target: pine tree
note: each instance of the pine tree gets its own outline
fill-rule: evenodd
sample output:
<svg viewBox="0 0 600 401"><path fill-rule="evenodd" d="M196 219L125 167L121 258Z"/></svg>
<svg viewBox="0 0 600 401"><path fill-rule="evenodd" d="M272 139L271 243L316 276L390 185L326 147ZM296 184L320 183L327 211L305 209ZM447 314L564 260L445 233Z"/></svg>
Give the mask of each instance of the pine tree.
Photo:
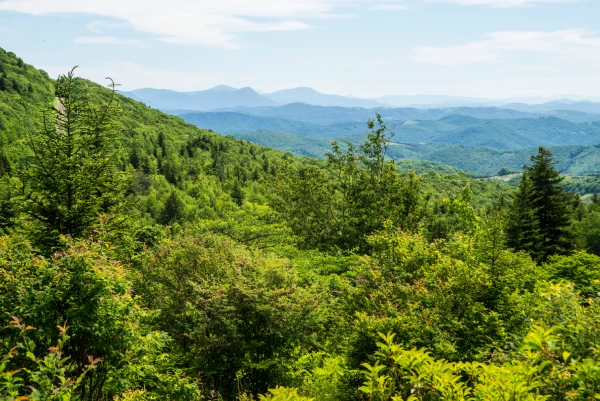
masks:
<svg viewBox="0 0 600 401"><path fill-rule="evenodd" d="M166 157L167 153L165 136L163 132L159 132L157 142L158 140L158 146L160 147L162 156L165 157Z"/></svg>
<svg viewBox="0 0 600 401"><path fill-rule="evenodd" d="M0 151L0 177L4 176L5 175L10 175L12 170L10 162L4 151Z"/></svg>
<svg viewBox="0 0 600 401"><path fill-rule="evenodd" d="M100 104L92 103L82 82L75 79L74 69L65 76L60 76L55 85L58 105L49 107L44 113L38 132L30 136L28 143L32 153L25 167L16 171L10 182L20 195L20 211L34 220L38 225L33 239L43 249L50 252L59 246L59 235L68 235L75 237L85 236L100 214L113 211L123 198L126 176L117 171L116 164L118 150L115 143L120 127L116 120L119 110L114 103L115 85L111 82L112 91L106 103Z"/></svg>
<svg viewBox="0 0 600 401"><path fill-rule="evenodd" d="M524 171L521 183L512 203L508 224L508 244L513 248L528 251L536 260L545 261L550 256L556 254L568 254L574 249L574 235L572 231L572 197L564 190L563 179L555 167L556 163L553 159L552 153L547 149L540 147L537 155L531 157L532 164L524 167Z"/></svg>
<svg viewBox="0 0 600 401"><path fill-rule="evenodd" d="M542 261L552 254L568 254L574 249L574 236L571 230L572 221L571 196L565 191L562 183L564 179L556 169L552 153L546 149L540 146L538 154L532 157L532 165L525 168L532 181L535 196L534 201L535 212L539 223L540 234L543 240Z"/></svg>
<svg viewBox="0 0 600 401"><path fill-rule="evenodd" d="M241 185L239 180L235 179L233 188L231 194L231 196L234 202L239 206L243 205L243 201L245 196Z"/></svg>
<svg viewBox="0 0 600 401"><path fill-rule="evenodd" d="M138 169L140 165L140 159L137 147L133 146L130 152L129 157L129 162L132 166L133 168Z"/></svg>
<svg viewBox="0 0 600 401"><path fill-rule="evenodd" d="M163 209L159 218L159 223L166 225L170 224L174 222L178 222L182 220L184 212L184 206L182 202L177 195L176 191L172 191L166 201Z"/></svg>
<svg viewBox="0 0 600 401"><path fill-rule="evenodd" d="M5 74L0 74L0 91L4 91L8 92L11 91L12 87L12 85L11 81L7 78Z"/></svg>
<svg viewBox="0 0 600 401"><path fill-rule="evenodd" d="M523 173L518 189L514 195L512 202L509 209L506 229L507 241L507 246L518 251L524 251L528 253L535 259L539 258L542 247L542 240L539 228L539 223L536 210L534 204L535 197L533 184L527 173Z"/></svg>

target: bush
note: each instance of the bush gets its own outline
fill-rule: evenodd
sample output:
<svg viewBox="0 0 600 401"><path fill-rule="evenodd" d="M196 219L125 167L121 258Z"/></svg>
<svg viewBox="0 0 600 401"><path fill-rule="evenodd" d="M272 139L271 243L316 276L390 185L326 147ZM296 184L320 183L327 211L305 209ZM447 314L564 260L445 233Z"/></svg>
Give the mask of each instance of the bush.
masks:
<svg viewBox="0 0 600 401"><path fill-rule="evenodd" d="M199 397L179 395L194 394L195 381L183 378L170 357L166 357L161 353L168 345L168 336L152 332L144 323L148 313L139 306L132 294L133 287L128 278L129 273L123 265L111 259L111 248L107 243L71 242L65 251L47 258L37 255L27 241L19 237L0 237L0 280L3 284L0 300L0 316L20 316L37 329L29 335L36 344L55 344L61 340L61 329L56 327L68 322L70 337L62 349L62 353L69 356L69 372L77 377L82 374L90 364L89 355L102 360L91 375L84 376L76 392L82 400L95 400L120 394L126 390L147 386L150 392L155 391L165 399L195 400ZM14 333L3 331L0 337L3 341L14 341ZM40 358L39 350L34 352L35 357Z"/></svg>
<svg viewBox="0 0 600 401"><path fill-rule="evenodd" d="M566 280L574 284L576 290L580 292L581 296L587 298L600 296L600 257L598 256L589 254L583 251L579 251L570 256L555 256L551 257L548 263L544 266L548 273L551 280L555 281Z"/></svg>

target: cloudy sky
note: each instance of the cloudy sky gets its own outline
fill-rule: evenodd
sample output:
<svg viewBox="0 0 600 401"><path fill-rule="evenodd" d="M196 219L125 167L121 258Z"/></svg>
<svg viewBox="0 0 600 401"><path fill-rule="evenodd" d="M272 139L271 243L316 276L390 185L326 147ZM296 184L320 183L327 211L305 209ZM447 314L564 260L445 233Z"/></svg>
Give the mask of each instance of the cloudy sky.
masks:
<svg viewBox="0 0 600 401"><path fill-rule="evenodd" d="M322 92L367 97L396 94L435 94L493 98L502 98L570 95L591 98L600 98L600 0L168 0L0 0L0 47L15 52L27 62L56 75L78 64L80 75L100 82L109 75L127 90L148 87L182 90L201 90L220 84L270 91L297 86L310 86Z"/></svg>

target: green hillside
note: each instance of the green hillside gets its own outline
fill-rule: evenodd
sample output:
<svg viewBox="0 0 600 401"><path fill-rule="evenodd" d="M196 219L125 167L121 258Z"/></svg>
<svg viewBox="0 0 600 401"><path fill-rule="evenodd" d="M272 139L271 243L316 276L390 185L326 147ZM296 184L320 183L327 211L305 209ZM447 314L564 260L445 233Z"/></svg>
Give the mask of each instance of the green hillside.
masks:
<svg viewBox="0 0 600 401"><path fill-rule="evenodd" d="M0 400L122 401L243 401L550 400L600 398L599 364L600 200L590 193L588 203L565 191L551 154L544 148L519 151L528 163L518 187L476 178L435 162L388 158L431 152L431 159L453 152L461 164L475 165L477 158L494 157L505 163L510 153L486 148L393 142L384 120L374 115L357 145L330 145L325 159L302 157L196 127L69 73L55 80L0 49L1 164L0 168ZM277 132L256 132L247 138L299 151L310 141L319 150L327 141ZM595 147L559 147L555 155L581 161L573 166L583 170ZM594 191L593 182L567 182ZM430 125L444 128L449 122L435 122Z"/></svg>
<svg viewBox="0 0 600 401"><path fill-rule="evenodd" d="M171 193L175 193L185 205L178 218L214 217L233 209L236 201L231 196L237 184L250 198L263 199L262 190L258 190L251 184L275 173L278 165L286 156L283 152L272 150L197 128L176 117L167 115L121 95L117 95L117 102L122 111L120 119L122 127L118 141L118 151L119 168L123 170L134 168L135 173L130 184L137 197L142 196L137 202L142 218L150 222L159 220L164 205ZM35 120L39 121L43 107L51 103L53 98L52 82L45 73L23 63L10 53L0 52L3 81L22 82L16 86L21 90L9 88L0 92L0 135L3 153L14 167L23 157L29 135L36 129ZM107 98L109 92L90 82L82 81L82 85L99 101Z"/></svg>

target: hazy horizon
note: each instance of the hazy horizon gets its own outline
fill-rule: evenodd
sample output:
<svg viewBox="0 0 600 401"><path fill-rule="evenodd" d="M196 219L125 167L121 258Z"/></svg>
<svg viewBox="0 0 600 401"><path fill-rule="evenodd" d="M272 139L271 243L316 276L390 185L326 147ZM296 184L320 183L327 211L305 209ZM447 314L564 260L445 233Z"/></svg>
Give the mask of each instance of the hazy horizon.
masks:
<svg viewBox="0 0 600 401"><path fill-rule="evenodd" d="M600 36L597 31L597 17L600 13L600 1L588 0L265 0L257 2L242 0L171 1L167 4L154 0L98 1L0 0L0 47L18 54L30 63L56 76L79 64L79 75L101 83L109 75L127 91L139 88L162 88L180 91L196 91L224 84L236 87L251 87L264 92L306 86L323 93L369 98L393 95L425 94L498 100L520 98L576 98L597 99L600 92Z"/></svg>
<svg viewBox="0 0 600 401"><path fill-rule="evenodd" d="M250 88L261 95L267 95L281 91L305 88L313 90L321 94L368 100L375 100L387 97L437 97L444 98L444 97L485 102L486 101L504 103L502 102L510 103L520 101L524 102L529 101L538 103L564 100L577 101L581 101L600 102L600 96L585 96L570 94L560 94L548 96L515 97L501 98L495 98L491 97L487 98L482 97L480 98L458 95L439 93L402 93L386 94L374 97L363 97L348 93L329 93L321 92L311 87L303 87L283 88L267 91L252 86L236 87L226 84L219 84L211 86L194 89L184 90L176 90L168 88L154 87L144 87L128 89L126 90L119 88L120 92L132 92L149 89L171 91L181 93L191 93L211 90L221 86L226 86L236 90L246 88Z"/></svg>

